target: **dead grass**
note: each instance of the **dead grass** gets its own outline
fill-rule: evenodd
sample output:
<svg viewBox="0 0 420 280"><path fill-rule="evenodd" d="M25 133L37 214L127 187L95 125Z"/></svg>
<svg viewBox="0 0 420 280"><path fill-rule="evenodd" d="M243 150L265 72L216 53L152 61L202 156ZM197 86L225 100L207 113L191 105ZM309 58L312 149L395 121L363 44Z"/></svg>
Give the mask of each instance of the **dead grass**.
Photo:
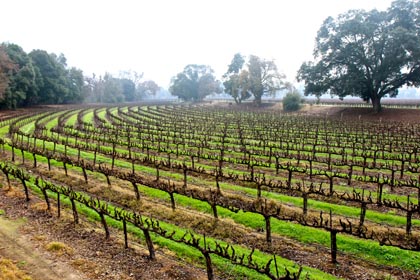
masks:
<svg viewBox="0 0 420 280"><path fill-rule="evenodd" d="M21 198L25 198L25 195L22 189L14 188L10 188L8 191L7 189L6 196L10 197Z"/></svg>
<svg viewBox="0 0 420 280"><path fill-rule="evenodd" d="M52 241L54 242L51 242L46 245L46 249L51 252L54 252L60 256L64 254L69 255L73 255L74 251L71 247L61 242L56 241Z"/></svg>
<svg viewBox="0 0 420 280"><path fill-rule="evenodd" d="M8 259L0 258L0 279L3 280L31 280L32 278L25 273L21 270L20 270L18 266Z"/></svg>

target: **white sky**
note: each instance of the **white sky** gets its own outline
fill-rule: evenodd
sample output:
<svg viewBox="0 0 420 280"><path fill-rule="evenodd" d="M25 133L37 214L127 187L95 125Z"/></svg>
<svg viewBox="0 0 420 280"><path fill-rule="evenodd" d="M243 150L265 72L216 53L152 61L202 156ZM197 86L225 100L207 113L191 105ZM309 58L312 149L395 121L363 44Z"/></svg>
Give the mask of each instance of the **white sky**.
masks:
<svg viewBox="0 0 420 280"><path fill-rule="evenodd" d="M246 55L254 54L262 58L274 59L280 71L286 74L288 81L295 82L296 73L303 61L311 60L316 34L324 19L329 16L336 16L350 9L373 9L386 10L390 5L392 0L236 0L94 0L2 0L1 6L2 12L0 19L0 42L9 42L19 44L27 53L36 48L65 55L69 66L74 66L83 70L85 75L109 73L116 75L122 70L132 70L145 73L145 78L152 79L165 88L169 85L171 77L182 71L187 64L204 64L212 67L219 80L236 52Z"/></svg>

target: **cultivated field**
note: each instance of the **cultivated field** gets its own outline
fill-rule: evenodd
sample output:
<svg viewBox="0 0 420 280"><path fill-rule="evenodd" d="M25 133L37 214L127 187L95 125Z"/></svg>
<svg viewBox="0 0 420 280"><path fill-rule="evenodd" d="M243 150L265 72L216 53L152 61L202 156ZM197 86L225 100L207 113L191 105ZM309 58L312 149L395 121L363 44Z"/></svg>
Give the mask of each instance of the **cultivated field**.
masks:
<svg viewBox="0 0 420 280"><path fill-rule="evenodd" d="M287 115L277 110L244 110L237 106L161 104L109 107L44 108L4 115L0 124L2 186L1 195L20 191L24 194L18 199L22 208L33 200L42 199L47 212L41 215L61 219L68 213L73 227L88 220L101 226L101 239L119 246L132 254L132 248L139 248L136 254L149 257L144 264L153 267L168 256L193 266L182 275L176 273L180 266L172 265L173 273L154 275L163 279L340 279L418 279L420 271L420 121L416 117L417 108L404 111L393 110L400 117L394 118L388 113L379 118L359 112L353 113L341 108L328 115L308 106L305 113ZM141 271L131 271L112 276L91 276L95 279L130 279L145 279ZM85 235L83 239L96 238Z"/></svg>

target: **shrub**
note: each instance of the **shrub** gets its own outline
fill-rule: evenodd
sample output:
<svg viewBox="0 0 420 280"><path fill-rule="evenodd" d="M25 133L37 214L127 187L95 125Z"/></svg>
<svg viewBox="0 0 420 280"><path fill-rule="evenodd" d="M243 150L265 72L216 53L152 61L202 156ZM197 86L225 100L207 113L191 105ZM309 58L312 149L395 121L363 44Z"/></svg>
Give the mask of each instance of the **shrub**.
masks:
<svg viewBox="0 0 420 280"><path fill-rule="evenodd" d="M286 95L283 99L283 110L286 111L296 111L300 109L301 107L302 99L301 95L297 92L290 92L286 94Z"/></svg>

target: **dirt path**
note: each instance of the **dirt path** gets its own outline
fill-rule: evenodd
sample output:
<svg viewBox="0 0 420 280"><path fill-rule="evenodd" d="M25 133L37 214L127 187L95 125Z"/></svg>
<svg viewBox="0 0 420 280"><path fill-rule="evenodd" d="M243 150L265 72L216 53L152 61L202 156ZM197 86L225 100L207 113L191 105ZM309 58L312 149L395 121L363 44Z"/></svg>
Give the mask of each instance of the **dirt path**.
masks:
<svg viewBox="0 0 420 280"><path fill-rule="evenodd" d="M0 217L0 256L16 261L23 270L32 277L33 280L53 280L57 279L70 280L83 280L87 278L77 272L70 266L58 260L49 259L48 256L37 247L29 235L21 232L20 227L25 223L23 219L15 220L10 220L1 216Z"/></svg>
<svg viewBox="0 0 420 280"><path fill-rule="evenodd" d="M172 252L167 252L164 248L156 250L157 260L152 261L148 259L148 251L129 236L129 249L124 249L121 233L111 228L111 240L104 240L102 228L80 216L80 224L74 225L72 216L66 208L62 209L61 218L57 220L55 207L51 212L46 211L46 205L33 195L30 202L25 202L23 192L14 186L11 191L5 190L1 187L3 182L0 175L0 258L10 259L24 272L33 278L31 280L88 280L141 280L145 279L168 280L172 279L181 280L195 280L207 278L204 270L195 267L181 261L175 257ZM68 247L71 253L63 253L50 251L46 248L53 242L62 244Z"/></svg>

